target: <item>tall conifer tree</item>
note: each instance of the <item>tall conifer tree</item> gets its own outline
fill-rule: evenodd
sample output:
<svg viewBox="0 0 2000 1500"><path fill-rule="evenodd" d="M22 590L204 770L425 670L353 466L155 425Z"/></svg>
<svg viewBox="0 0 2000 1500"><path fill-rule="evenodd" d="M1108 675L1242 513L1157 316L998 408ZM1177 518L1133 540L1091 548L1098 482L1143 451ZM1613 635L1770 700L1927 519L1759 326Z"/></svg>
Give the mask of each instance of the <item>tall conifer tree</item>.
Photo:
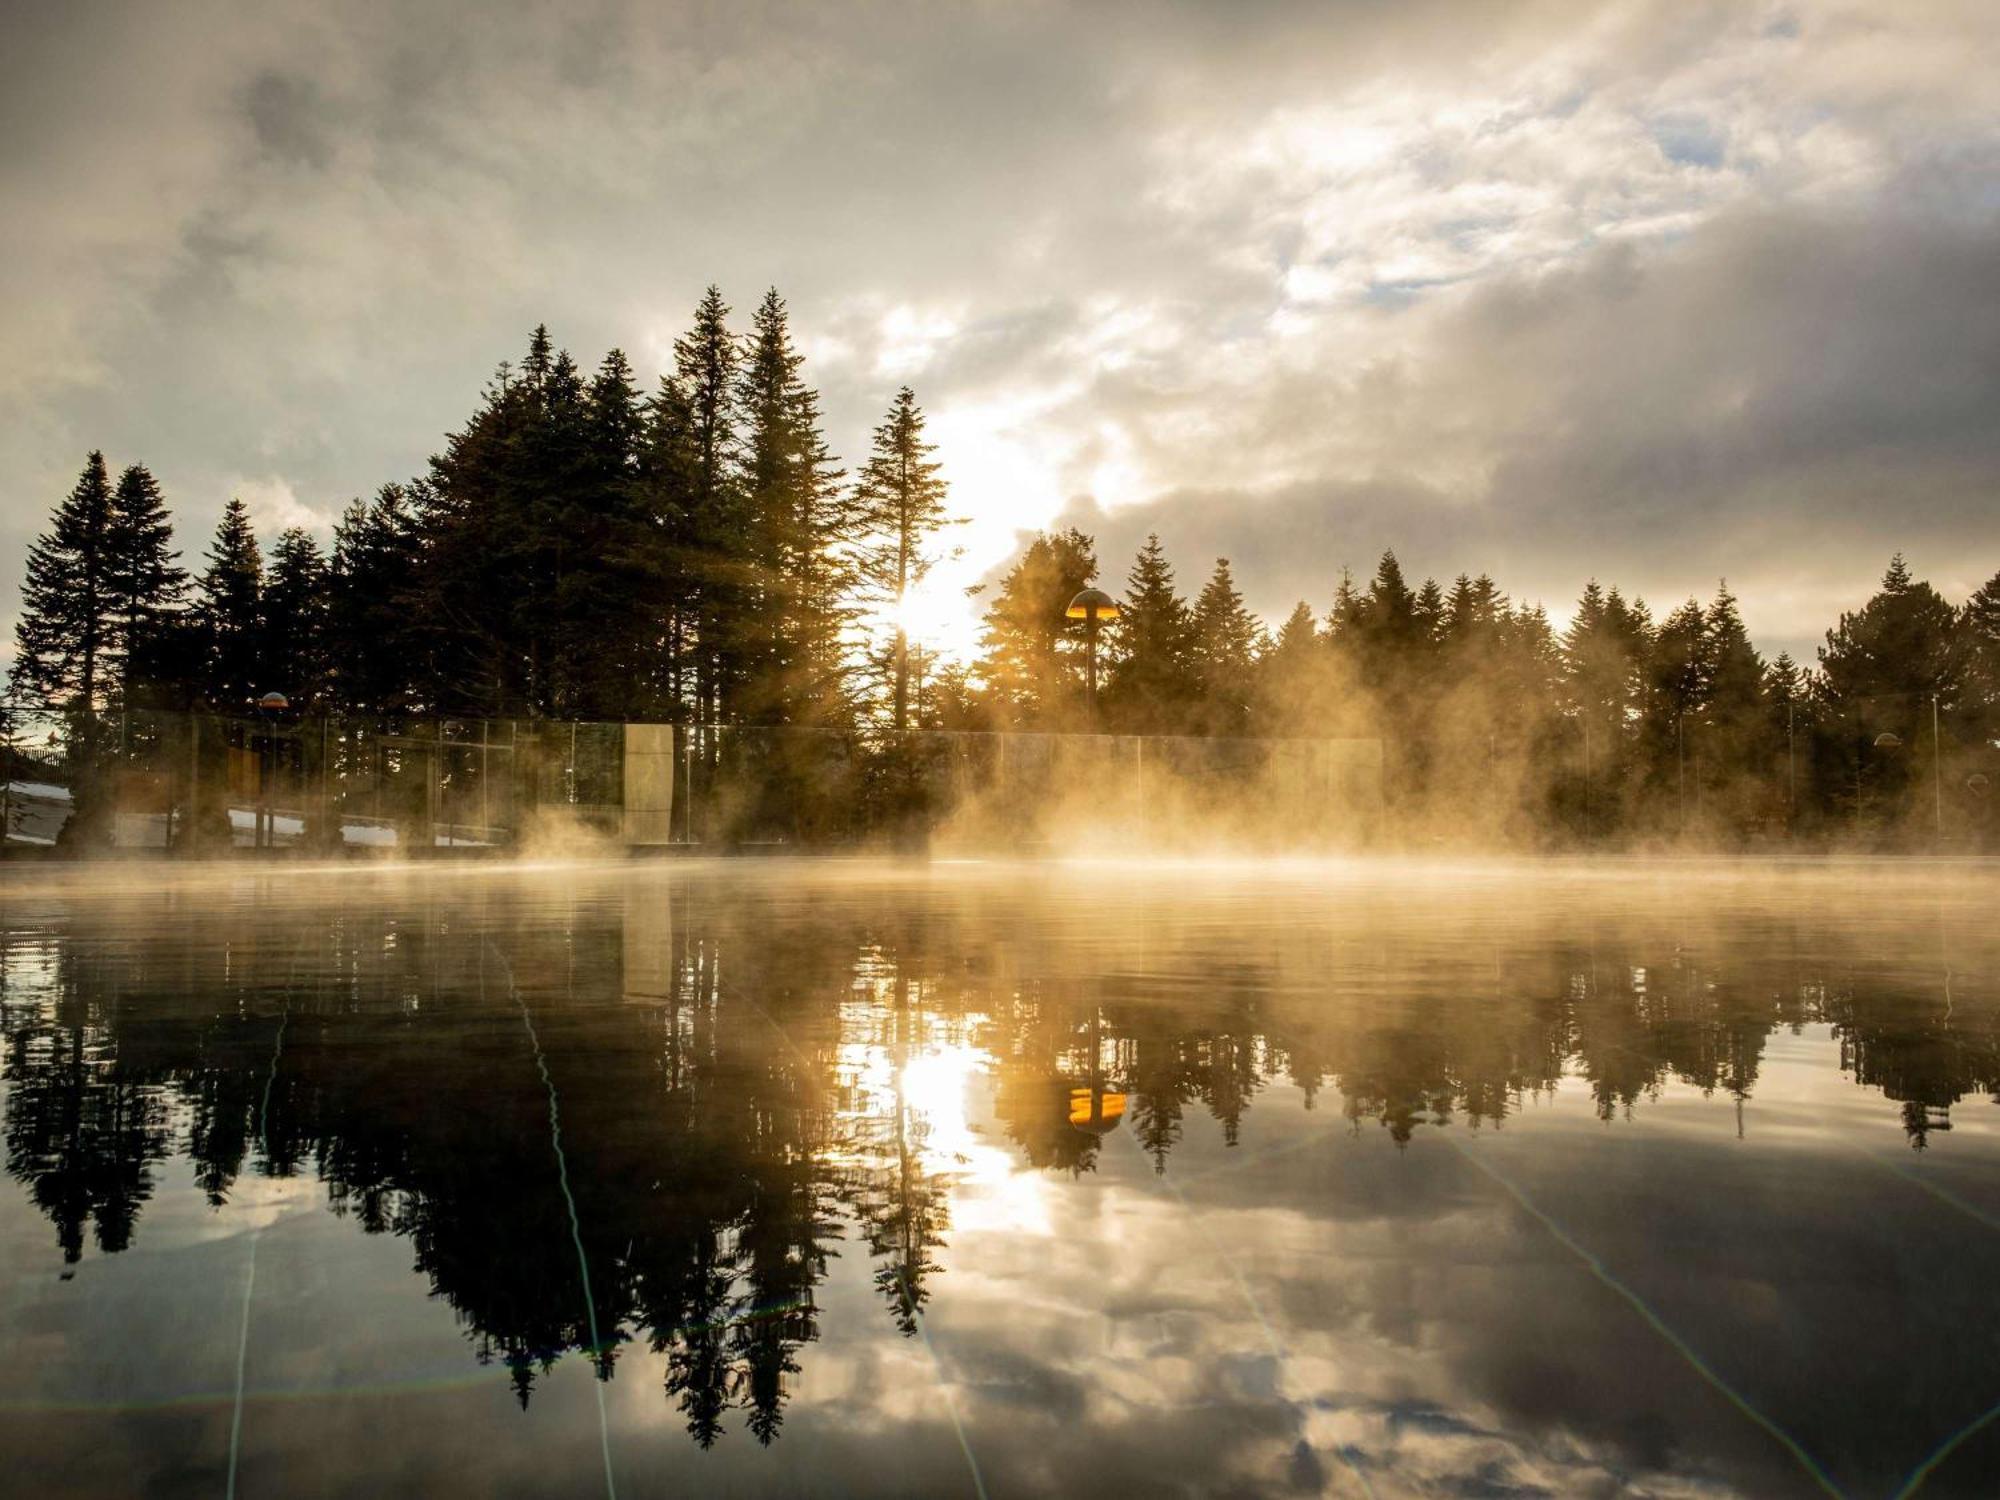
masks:
<svg viewBox="0 0 2000 1500"><path fill-rule="evenodd" d="M1240 735L1248 731L1254 689L1255 660L1264 635L1261 625L1245 606L1226 558L1219 558L1192 611L1192 661L1202 696L1200 714L1211 734Z"/></svg>
<svg viewBox="0 0 2000 1500"><path fill-rule="evenodd" d="M59 837L65 845L97 844L108 838L110 805L100 783L104 736L100 716L114 683L120 619L109 546L113 522L113 496L103 453L93 450L70 494L55 508L50 527L29 548L16 633L16 653L9 679L9 696L23 705L47 705L61 711L70 760L72 812Z"/></svg>
<svg viewBox="0 0 2000 1500"><path fill-rule="evenodd" d="M852 532L852 510L819 426L818 397L799 377L803 359L793 345L783 300L773 288L760 303L738 383L743 501L748 535L749 650L754 678L747 709L755 718L827 724L843 717L841 632L845 621L844 596Z"/></svg>
<svg viewBox="0 0 2000 1500"><path fill-rule="evenodd" d="M55 509L50 527L30 546L16 632L16 653L10 681L14 694L61 707L71 714L80 733L87 734L110 689L120 636L120 603L110 547L115 525L112 489L102 452L92 451L72 492Z"/></svg>
<svg viewBox="0 0 2000 1500"><path fill-rule="evenodd" d="M431 694L440 690L434 679L447 675L424 660L422 651L430 638L417 634L416 623L433 595L424 593L423 567L426 559L410 487L390 483L381 488L372 502L353 500L334 528L334 543L328 569L327 635L331 695L346 710L372 714L406 713L426 700L419 684L429 668ZM430 493L420 488L420 500Z"/></svg>
<svg viewBox="0 0 2000 1500"><path fill-rule="evenodd" d="M1192 651L1192 626L1188 606L1175 587L1174 575L1157 534L1149 535L1128 572L1125 595L1110 645L1110 660L1104 697L1108 719L1119 728L1145 733L1182 733L1196 696Z"/></svg>
<svg viewBox="0 0 2000 1500"><path fill-rule="evenodd" d="M199 585L202 620L207 640L207 695L211 703L224 712L239 713L262 691L262 612L263 566L261 552L242 500L233 497L226 505L208 554Z"/></svg>
<svg viewBox="0 0 2000 1500"><path fill-rule="evenodd" d="M327 684L328 565L319 545L303 527L286 528L276 540L262 597L263 672L270 688L284 693L298 707L317 707L324 701Z"/></svg>
<svg viewBox="0 0 2000 1500"><path fill-rule="evenodd" d="M736 417L736 379L741 353L726 321L730 310L716 287L710 286L697 306L693 328L675 344L676 382L686 404L689 475L688 522L696 624L692 649L696 716L710 721L736 717L743 690L753 567L749 562L740 493Z"/></svg>
<svg viewBox="0 0 2000 1500"><path fill-rule="evenodd" d="M1966 677L1966 707L1976 719L1975 733L1988 740L2000 738L2000 572L1973 594L1961 612L1961 636Z"/></svg>
<svg viewBox="0 0 2000 1500"><path fill-rule="evenodd" d="M925 418L908 386L899 390L883 422L874 430L872 451L859 476L856 493L857 523L862 537L861 572L874 597L888 608L894 623L889 664L892 724L899 729L908 726L909 660L906 608L910 590L923 579L938 559L932 548L937 531L951 522L946 509L947 488L924 432Z"/></svg>
<svg viewBox="0 0 2000 1500"><path fill-rule="evenodd" d="M999 583L984 620L980 671L1001 727L1061 730L1080 722L1083 687L1081 625L1064 616L1069 600L1095 580L1097 569L1092 538L1074 529L1037 535Z"/></svg>
<svg viewBox="0 0 2000 1500"><path fill-rule="evenodd" d="M131 465L121 475L114 495L108 534L108 573L117 611L123 690L128 703L134 701L136 688L143 682L156 682L183 667L174 649L189 580L172 547L172 525L159 484L143 465Z"/></svg>

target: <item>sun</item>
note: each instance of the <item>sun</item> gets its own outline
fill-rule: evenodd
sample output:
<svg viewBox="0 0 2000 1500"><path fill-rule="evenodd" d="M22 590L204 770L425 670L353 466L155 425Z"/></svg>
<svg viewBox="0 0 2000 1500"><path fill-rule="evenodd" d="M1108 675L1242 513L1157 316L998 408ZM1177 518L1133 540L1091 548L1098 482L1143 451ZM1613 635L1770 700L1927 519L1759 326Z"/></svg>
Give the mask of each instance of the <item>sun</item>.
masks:
<svg viewBox="0 0 2000 1500"><path fill-rule="evenodd" d="M976 652L979 631L977 617L961 585L948 584L931 577L909 590L900 605L890 600L864 616L860 624L871 638L887 640L900 628L906 632L912 647L945 657L966 660Z"/></svg>

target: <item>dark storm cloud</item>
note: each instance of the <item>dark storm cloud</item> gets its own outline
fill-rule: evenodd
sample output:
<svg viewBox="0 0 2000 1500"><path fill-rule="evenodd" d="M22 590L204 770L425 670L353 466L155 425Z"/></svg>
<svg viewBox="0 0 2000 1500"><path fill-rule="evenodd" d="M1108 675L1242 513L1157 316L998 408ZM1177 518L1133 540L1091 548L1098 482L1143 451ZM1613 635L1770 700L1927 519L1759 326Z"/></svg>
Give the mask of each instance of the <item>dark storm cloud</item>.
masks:
<svg viewBox="0 0 2000 1500"><path fill-rule="evenodd" d="M2000 566L2000 423L2000 237L1991 218L1906 210L1919 193L1899 182L1866 212L1756 211L1730 216L1647 257L1625 243L1602 248L1572 269L1485 286L1443 315L1412 368L1343 379L1337 369L1314 370L1265 393L1265 409L1304 429L1348 404L1386 406L1379 420L1433 436L1435 449L1473 440L1492 465L1480 482L1445 490L1390 472L1361 482L1330 475L1269 490L1187 489L1106 514L1089 498L1072 501L1061 520L1097 534L1106 570L1116 574L1148 532L1159 532L1193 583L1218 555L1230 556L1256 607L1279 615L1300 597L1323 608L1343 564L1365 577L1383 549L1396 549L1408 570L1441 574L1490 569L1518 594L1561 608L1593 574L1666 605L1728 577L1779 643L1797 651L1822 611L1867 582L1899 547L1961 592ZM1774 613L1770 599L1796 595L1799 614Z"/></svg>
<svg viewBox="0 0 2000 1500"><path fill-rule="evenodd" d="M774 283L790 298L840 451L851 459L893 387L909 380L932 411L968 534L955 585L994 565L1018 528L1092 510L1114 572L1141 531L1157 525L1189 574L1226 552L1261 608L1326 600L1336 568L1396 544L1419 571L1490 567L1516 592L1560 603L1592 572L1666 598L1730 573L1762 637L1800 637L1861 592L1897 544L1952 590L1990 573L1994 379L1995 151L2000 94L1986 7L1948 0L1881 11L1854 0L1761 6L1559 0L1505 7L1426 0L1412 4L797 6L14 7L0 69L0 305L11 352L0 375L0 612L10 612L23 548L92 445L160 472L193 553L231 491L269 524L325 522L348 496L415 471L541 319L586 362L621 343L649 379L710 279L741 308Z"/></svg>

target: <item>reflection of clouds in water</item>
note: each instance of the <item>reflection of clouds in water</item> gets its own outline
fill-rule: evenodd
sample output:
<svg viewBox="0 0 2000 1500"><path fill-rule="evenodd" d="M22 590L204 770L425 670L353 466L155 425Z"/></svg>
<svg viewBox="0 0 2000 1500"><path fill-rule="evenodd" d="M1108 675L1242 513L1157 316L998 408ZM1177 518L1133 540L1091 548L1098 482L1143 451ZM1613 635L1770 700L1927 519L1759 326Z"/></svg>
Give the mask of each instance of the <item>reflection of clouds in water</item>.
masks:
<svg viewBox="0 0 2000 1500"><path fill-rule="evenodd" d="M1670 882L1639 872L1207 867L1106 878L1109 867L695 869L329 877L307 888L240 879L169 901L51 889L17 938L33 981L6 996L9 1265L48 1263L51 1221L80 1238L92 1283L237 1291L241 1256L205 1271L156 1259L214 1236L217 1218L282 1209L286 1265L321 1269L313 1299L259 1291L259 1333L336 1375L312 1387L380 1390L480 1349L496 1360L469 1389L501 1398L469 1475L509 1472L509 1444L595 1435L586 1361L591 1311L624 1338L605 1398L621 1467L700 1461L676 1478L753 1492L796 1465L870 1480L896 1494L963 1492L968 1482L947 1392L993 1493L1159 1487L1163 1474L1212 1493L1496 1491L1790 1494L1807 1476L1638 1315L1642 1307L1856 1493L1884 1493L1983 1412L2000 1241L1951 1199L1985 1213L1999 1132L1984 1104L1995 1036L1992 945L1978 876L1875 882L1861 923L1840 881L1775 873ZM299 921L338 933L309 1014L296 1018L268 1122L294 1178L265 1179L243 1141L271 1055L270 1001ZM508 953L561 1099L564 1146L597 1303L583 1299L569 1217L547 1168L549 1101L513 1010L475 990L484 933ZM715 1448L687 1445L670 1375L721 1393ZM1125 1115L1104 1137L1072 1124L1078 1086L1124 1095ZM0 1400L58 1396L53 1365L0 1375ZM1956 976L1948 1015L1934 962L1942 896ZM193 1156L230 1209L205 1210L172 1157ZM1546 1222L1447 1147L1464 1138ZM96 1216L130 1228L128 1252L91 1251ZM1921 1102L1930 1151L1908 1152L1903 1100ZM68 1327L94 1303L42 1300L35 1315ZM413 1341L355 1378L399 1318ZM1978 1470L1977 1435L1932 1480ZM753 1415L784 1431L767 1455L744 1426ZM246 1461L283 1424L245 1423ZM534 1397L522 1414L505 1391L517 1364ZM340 1258L365 1246L374 1270L358 1279ZM191 1334L162 1325L155 1360ZM1636 1301L1591 1275L1593 1256Z"/></svg>

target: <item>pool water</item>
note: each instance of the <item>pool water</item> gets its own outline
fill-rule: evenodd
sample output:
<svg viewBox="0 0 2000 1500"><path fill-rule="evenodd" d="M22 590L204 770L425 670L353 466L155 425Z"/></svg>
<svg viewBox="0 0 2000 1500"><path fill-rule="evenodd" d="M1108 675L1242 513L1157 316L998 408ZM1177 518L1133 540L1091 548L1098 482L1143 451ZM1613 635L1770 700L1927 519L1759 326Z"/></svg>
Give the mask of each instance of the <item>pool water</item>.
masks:
<svg viewBox="0 0 2000 1500"><path fill-rule="evenodd" d="M774 860L567 867L19 869L0 875L0 1471L10 1494L832 1496L1995 1495L2000 1477L2000 872L1973 864L912 864Z"/></svg>

